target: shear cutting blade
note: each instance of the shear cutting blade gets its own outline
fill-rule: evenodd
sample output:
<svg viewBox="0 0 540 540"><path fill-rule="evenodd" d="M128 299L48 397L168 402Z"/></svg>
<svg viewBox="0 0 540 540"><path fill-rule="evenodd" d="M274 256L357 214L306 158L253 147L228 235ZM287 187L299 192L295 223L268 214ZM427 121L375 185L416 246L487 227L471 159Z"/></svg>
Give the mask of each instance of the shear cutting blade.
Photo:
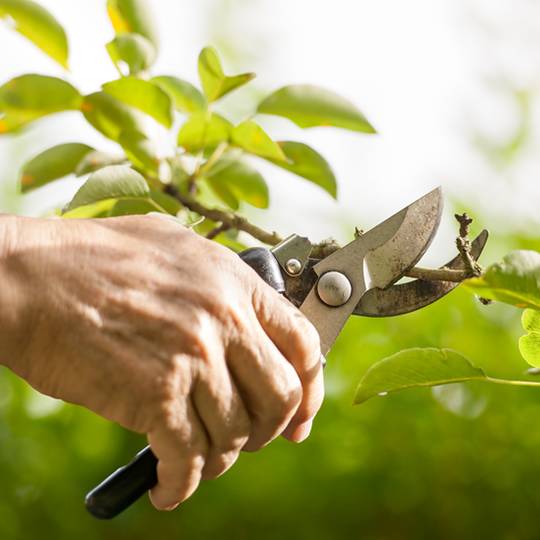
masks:
<svg viewBox="0 0 540 540"><path fill-rule="evenodd" d="M384 288L394 283L419 260L431 242L439 224L442 208L442 195L439 187L413 203L375 227L343 248L338 250L315 265L312 270L320 277L327 272L333 271L341 273L348 279L352 287L351 295L346 302L338 307L327 306L319 297L316 284L308 294L300 309L316 327L321 337L321 347L324 355L328 352L347 320L366 291L374 287Z"/></svg>

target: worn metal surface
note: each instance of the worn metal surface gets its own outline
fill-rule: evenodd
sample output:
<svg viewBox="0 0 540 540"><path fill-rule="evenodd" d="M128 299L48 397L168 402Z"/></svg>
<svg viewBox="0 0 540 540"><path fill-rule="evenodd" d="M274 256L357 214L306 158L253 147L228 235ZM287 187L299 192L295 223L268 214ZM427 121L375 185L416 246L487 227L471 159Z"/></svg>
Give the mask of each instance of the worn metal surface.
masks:
<svg viewBox="0 0 540 540"><path fill-rule="evenodd" d="M353 313L357 315L376 317L396 316L414 311L424 307L443 297L455 288L460 283L439 281L427 281L418 279L406 283L395 285L385 290L375 289L367 291L358 304ZM476 260L480 257L488 238L488 230L483 230L471 244L471 253ZM465 266L462 257L459 255L440 268L459 269L464 269Z"/></svg>
<svg viewBox="0 0 540 540"><path fill-rule="evenodd" d="M426 306L438 300L453 290L459 283L451 282L414 280L403 284L394 285L384 290L378 289L373 289L366 292L356 307L353 313L360 316L377 317L395 316L411 312ZM316 284L317 276L312 269L320 260L310 259L303 274L295 278L291 277L285 277L286 289L286 294L290 301L297 306L301 305L308 293ZM476 260L480 257L488 238L488 233L485 229L472 241L471 252ZM458 255L440 268L464 269L462 257Z"/></svg>
<svg viewBox="0 0 540 540"><path fill-rule="evenodd" d="M286 274L292 276L300 274L304 269L308 261L312 249L312 245L308 238L300 236L296 234L292 234L270 250ZM298 261L298 266L290 262L293 260Z"/></svg>
<svg viewBox="0 0 540 540"><path fill-rule="evenodd" d="M352 284L352 292L348 301L339 307L331 307L322 302L315 287L311 289L299 308L320 332L322 354L326 354L329 350L349 317L366 291L374 287L385 288L400 279L422 256L431 242L438 227L442 210L442 196L440 187L414 202L350 243L317 263L311 268L318 278L329 271L341 272Z"/></svg>

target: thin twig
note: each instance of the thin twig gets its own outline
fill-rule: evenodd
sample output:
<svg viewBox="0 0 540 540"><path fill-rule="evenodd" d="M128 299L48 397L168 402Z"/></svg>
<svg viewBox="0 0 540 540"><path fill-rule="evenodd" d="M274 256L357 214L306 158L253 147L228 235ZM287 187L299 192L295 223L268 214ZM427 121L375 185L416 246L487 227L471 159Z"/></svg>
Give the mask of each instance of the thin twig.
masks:
<svg viewBox="0 0 540 540"><path fill-rule="evenodd" d="M408 277L430 281L443 281L459 283L470 277L470 275L467 270L460 269L442 268L435 269L420 267L415 267L406 273L407 278Z"/></svg>
<svg viewBox="0 0 540 540"><path fill-rule="evenodd" d="M230 229L234 229L245 232L261 242L270 245L275 245L282 241L282 237L275 232L270 233L249 222L247 219L232 212L223 211L215 208L209 209L189 195L181 192L173 185L168 185L165 189L168 194L174 197L186 207L190 210L215 222L226 225Z"/></svg>
<svg viewBox="0 0 540 540"><path fill-rule="evenodd" d="M456 219L460 225L459 235L456 239L456 246L461 256L469 275L466 277L476 277L481 275L482 271L482 267L480 266L472 255L471 250L471 244L468 238L470 226L473 220L465 213L461 214L455 214Z"/></svg>
<svg viewBox="0 0 540 540"><path fill-rule="evenodd" d="M224 232L230 229L230 227L226 224L222 223L207 233L206 238L209 239L213 239L223 232Z"/></svg>

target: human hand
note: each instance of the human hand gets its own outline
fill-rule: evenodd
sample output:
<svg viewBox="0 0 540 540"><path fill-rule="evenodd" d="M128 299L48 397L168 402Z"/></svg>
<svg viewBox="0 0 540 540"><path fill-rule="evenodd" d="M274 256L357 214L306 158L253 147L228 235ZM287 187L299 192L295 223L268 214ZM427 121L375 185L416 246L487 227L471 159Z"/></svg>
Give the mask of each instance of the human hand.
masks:
<svg viewBox="0 0 540 540"><path fill-rule="evenodd" d="M146 434L158 462L158 484L150 494L155 507L169 510L191 495L201 480L219 476L235 462L241 450L258 450L280 434L297 443L307 437L323 396L318 333L299 311L264 282L232 252L201 237L171 221L148 215L96 220L38 220L5 217L0 222L0 231L6 230L0 256L0 276L7 287L0 288L0 320L7 331L0 334L4 363L39 391L84 406L129 429Z"/></svg>

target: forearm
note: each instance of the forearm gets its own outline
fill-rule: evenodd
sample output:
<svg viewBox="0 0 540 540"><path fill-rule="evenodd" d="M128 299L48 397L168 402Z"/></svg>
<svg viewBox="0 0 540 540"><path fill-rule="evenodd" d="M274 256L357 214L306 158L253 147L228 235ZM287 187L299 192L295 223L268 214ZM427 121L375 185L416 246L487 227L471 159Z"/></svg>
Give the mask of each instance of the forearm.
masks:
<svg viewBox="0 0 540 540"><path fill-rule="evenodd" d="M0 213L0 364L11 367L19 360L25 345L25 341L28 337L28 322L21 279L21 270L18 266L17 260L21 231L21 218Z"/></svg>

